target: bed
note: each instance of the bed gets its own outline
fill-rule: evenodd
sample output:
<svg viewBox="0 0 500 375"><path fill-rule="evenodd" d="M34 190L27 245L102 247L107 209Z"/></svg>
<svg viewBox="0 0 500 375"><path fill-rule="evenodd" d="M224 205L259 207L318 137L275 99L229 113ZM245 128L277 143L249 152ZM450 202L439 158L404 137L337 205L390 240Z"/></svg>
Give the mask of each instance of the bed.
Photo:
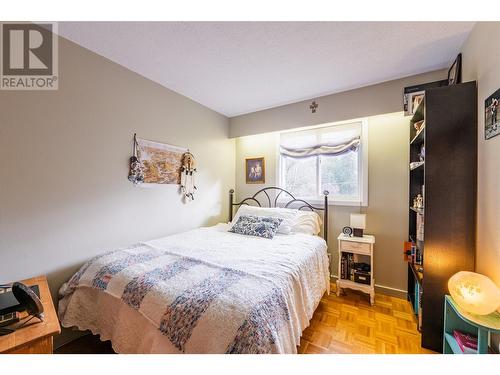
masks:
<svg viewBox="0 0 500 375"><path fill-rule="evenodd" d="M302 331L306 328L323 294L329 291L329 265L326 240L327 230L324 225L323 237L303 233L277 234L271 239L242 235L229 232L229 224L222 223L215 226L196 229L105 253L90 260L60 288L59 315L62 326L91 331L103 340L111 340L114 350L119 353L296 353ZM300 210L322 211L326 223L328 212L328 198L326 193L324 207L316 207L279 188L266 188L237 203L232 202L234 191L230 192L230 219L233 219L233 208L252 203L257 206L267 203L268 207L297 205ZM283 195L290 197L283 203Z"/></svg>

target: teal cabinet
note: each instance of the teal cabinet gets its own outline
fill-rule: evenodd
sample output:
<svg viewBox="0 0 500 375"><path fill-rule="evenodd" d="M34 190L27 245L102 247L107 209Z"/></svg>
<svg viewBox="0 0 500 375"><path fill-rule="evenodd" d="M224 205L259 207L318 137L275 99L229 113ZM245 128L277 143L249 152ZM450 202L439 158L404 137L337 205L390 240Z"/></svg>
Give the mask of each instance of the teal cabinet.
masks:
<svg viewBox="0 0 500 375"><path fill-rule="evenodd" d="M478 347L477 354L487 354L490 336L491 333L500 333L500 313L496 312L485 316L481 316L469 313L460 308L455 302L451 296L445 295L444 321L443 344L443 354L463 354L458 344L453 335L453 331L457 330L462 332L471 334L478 337Z"/></svg>

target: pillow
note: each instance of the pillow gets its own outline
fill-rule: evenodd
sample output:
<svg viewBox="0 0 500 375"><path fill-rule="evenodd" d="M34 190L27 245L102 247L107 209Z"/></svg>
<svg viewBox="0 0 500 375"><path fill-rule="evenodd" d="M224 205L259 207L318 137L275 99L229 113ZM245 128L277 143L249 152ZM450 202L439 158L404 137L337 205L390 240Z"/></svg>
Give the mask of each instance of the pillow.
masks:
<svg viewBox="0 0 500 375"><path fill-rule="evenodd" d="M314 235L320 234L322 221L320 217L316 212L310 211L298 211L298 215L297 215L295 223L292 228L292 233L302 233Z"/></svg>
<svg viewBox="0 0 500 375"><path fill-rule="evenodd" d="M249 215L240 215L236 223L231 227L229 231L234 233L272 239L276 233L283 219L279 218L267 217L260 217Z"/></svg>
<svg viewBox="0 0 500 375"><path fill-rule="evenodd" d="M266 217L279 218L283 219L278 229L278 233L283 234L290 234L295 223L296 218L299 213L299 211L295 209L290 209L278 207L272 208L264 207L260 207L245 205L241 205L238 210L231 224L234 225L237 221L241 215L250 215L258 217Z"/></svg>

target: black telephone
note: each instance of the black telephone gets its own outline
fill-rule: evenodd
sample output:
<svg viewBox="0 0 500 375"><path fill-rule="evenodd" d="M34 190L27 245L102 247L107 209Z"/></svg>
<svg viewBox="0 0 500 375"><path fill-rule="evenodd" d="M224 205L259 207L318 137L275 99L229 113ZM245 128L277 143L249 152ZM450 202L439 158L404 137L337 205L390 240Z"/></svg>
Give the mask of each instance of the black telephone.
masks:
<svg viewBox="0 0 500 375"><path fill-rule="evenodd" d="M2 293L2 297L6 299L10 297L9 292L13 295L19 304L17 305L10 306L10 309L14 309L16 311L21 311L26 310L31 317L31 318L26 321L18 327L14 328L6 328L4 327L0 328L0 336L9 334L22 327L34 317L38 318L42 322L44 318L44 308L39 298L33 289L19 282L14 282L10 288L3 288L4 290L11 289L10 291ZM10 324L15 323L17 319L17 315L14 316Z"/></svg>

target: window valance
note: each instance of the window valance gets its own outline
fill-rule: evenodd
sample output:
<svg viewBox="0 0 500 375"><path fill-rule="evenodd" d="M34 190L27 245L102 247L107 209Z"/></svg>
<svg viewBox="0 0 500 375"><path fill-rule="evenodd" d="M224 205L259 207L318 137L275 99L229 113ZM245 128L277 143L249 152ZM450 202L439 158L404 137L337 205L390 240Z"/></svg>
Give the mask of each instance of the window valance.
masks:
<svg viewBox="0 0 500 375"><path fill-rule="evenodd" d="M359 148L360 142L360 137L357 137L341 144L331 144L325 143L319 144L303 147L286 147L282 145L280 147L280 154L283 156L295 158L304 158L313 156L322 155L334 156L343 154L351 151L355 151Z"/></svg>

